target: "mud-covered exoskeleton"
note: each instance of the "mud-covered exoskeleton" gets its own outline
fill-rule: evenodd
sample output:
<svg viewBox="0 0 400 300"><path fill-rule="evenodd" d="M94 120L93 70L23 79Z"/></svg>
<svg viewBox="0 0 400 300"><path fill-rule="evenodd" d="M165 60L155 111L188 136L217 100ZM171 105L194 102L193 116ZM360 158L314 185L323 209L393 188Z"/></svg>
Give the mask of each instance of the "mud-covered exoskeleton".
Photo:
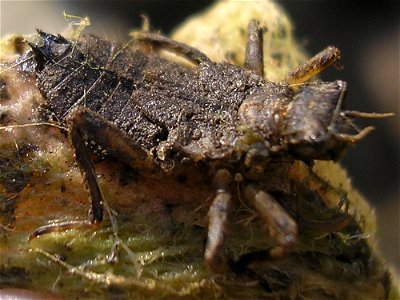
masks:
<svg viewBox="0 0 400 300"><path fill-rule="evenodd" d="M88 221L71 222L60 225L50 225L38 228L32 236L79 225L91 226L103 220L103 198L89 154L91 148L99 149L129 165L142 175L151 177L168 176L183 168L205 168L210 176L210 183L215 187L215 195L209 210L208 235L205 252L205 260L210 269L216 272L225 266L223 246L225 230L230 209L234 181L239 184L246 198L256 209L264 221L270 234L276 241L276 245L267 251L271 259L282 257L293 251L298 239L297 225L294 220L275 199L263 183L271 165L275 169L285 170L297 159L312 163L313 159L334 160L340 155L347 144L356 142L365 136L372 128L357 130L351 120L356 117L373 117L378 115L341 110L347 84L339 80L332 82L306 81L330 65L336 64L341 55L336 47L329 47L289 73L283 82L275 83L263 79L263 65L262 32L257 21L251 21L248 28L248 40L244 67L211 61L205 54L196 49L163 36L145 31L136 33L132 43L124 46L92 36L83 36L75 41L39 31L41 42L37 44L30 43L33 52L37 85L46 100L46 109L53 120L66 125L76 158L90 192L92 219ZM179 64L158 55L161 48L180 54L194 65Z"/></svg>

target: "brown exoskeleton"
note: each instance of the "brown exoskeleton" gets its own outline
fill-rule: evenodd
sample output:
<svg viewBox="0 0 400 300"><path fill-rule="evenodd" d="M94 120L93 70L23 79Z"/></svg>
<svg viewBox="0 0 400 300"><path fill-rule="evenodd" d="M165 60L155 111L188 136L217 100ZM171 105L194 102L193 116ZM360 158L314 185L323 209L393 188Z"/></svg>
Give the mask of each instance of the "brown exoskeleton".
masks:
<svg viewBox="0 0 400 300"><path fill-rule="evenodd" d="M95 176L94 167L89 157L88 140L146 176L168 176L183 168L206 168L210 175L210 183L215 187L215 196L208 213L209 221L205 260L210 269L217 272L224 266L223 246L226 224L231 205L233 181L239 182L247 200L251 202L267 225L270 234L276 241L276 246L267 251L271 259L282 257L292 252L298 240L297 224L264 186L263 182L270 167L285 169L298 159L311 163L314 159L335 160L347 146L362 139L373 127L358 131L351 121L353 117L381 117L385 115L363 113L341 110L347 84L339 80L332 82L306 81L340 59L339 49L329 47L289 73L283 82L276 83L265 80L262 75L263 65L262 32L256 21L251 21L248 30L248 40L244 67L214 62L198 50L160 35L147 32L138 32L134 40L136 47L122 47L94 36L83 36L77 42L39 31L42 41L38 44L30 43L34 56L37 85L46 100L46 109L60 124L67 124L69 137L91 196L92 221L43 226L34 232L33 236L82 224L93 225L103 220L103 197ZM167 49L184 57L196 66L188 67L160 57L157 49Z"/></svg>

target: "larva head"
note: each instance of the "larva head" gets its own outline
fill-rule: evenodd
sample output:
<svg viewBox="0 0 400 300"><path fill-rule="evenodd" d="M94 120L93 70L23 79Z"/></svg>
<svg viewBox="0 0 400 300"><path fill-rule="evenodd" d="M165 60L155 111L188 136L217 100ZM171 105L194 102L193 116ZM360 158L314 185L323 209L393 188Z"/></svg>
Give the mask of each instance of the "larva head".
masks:
<svg viewBox="0 0 400 300"><path fill-rule="evenodd" d="M374 128L370 127L360 130L352 123L352 117L385 117L389 114L372 114L343 111L342 106L347 86L346 82L338 80L333 82L316 82L305 84L294 90L284 86L268 93L261 93L249 96L242 104L239 110L239 120L246 130L255 133L259 140L263 140L269 152L290 156L306 161L310 161L314 159L325 160L333 160L339 157L348 144L357 142ZM355 135L350 133L356 131Z"/></svg>
<svg viewBox="0 0 400 300"><path fill-rule="evenodd" d="M347 87L346 82L338 80L333 82L317 82L306 85L295 95L286 112L285 117L285 126L282 126L283 131L281 134L286 137L287 142L290 152L300 159L307 160L317 159L324 160L335 160L341 155L348 144L354 144L362 139L375 128L371 126L360 129L354 124L355 119L360 118L385 118L395 115L392 113L368 113L353 111L343 110L343 103Z"/></svg>
<svg viewBox="0 0 400 300"><path fill-rule="evenodd" d="M297 157L305 160L316 159L328 160L335 159L341 154L347 145L351 140L344 138L351 129L350 124L342 113L342 106L347 86L346 82L338 80L333 82L326 83L322 82L311 83L302 87L294 97L292 102L289 104L285 113L285 120L280 132L285 138L290 152Z"/></svg>

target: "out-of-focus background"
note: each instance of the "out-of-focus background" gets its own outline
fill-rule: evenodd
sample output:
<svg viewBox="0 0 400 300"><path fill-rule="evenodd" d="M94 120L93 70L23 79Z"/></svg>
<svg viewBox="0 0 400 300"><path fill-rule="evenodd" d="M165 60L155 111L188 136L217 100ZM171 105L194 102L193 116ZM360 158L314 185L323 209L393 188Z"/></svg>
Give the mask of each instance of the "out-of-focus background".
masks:
<svg viewBox="0 0 400 300"><path fill-rule="evenodd" d="M395 118L383 120L371 120L365 124L374 124L377 129L369 137L358 143L356 148L350 149L342 161L351 176L354 186L358 188L376 208L379 223L378 236L381 250L390 263L400 270L400 246L399 169L399 56L400 34L399 19L400 3L395 1L374 2L346 1L278 1L291 16L295 29L296 37L310 54L315 54L327 46L333 44L342 50L342 63L345 67L344 71L329 70L322 75L323 80L341 79L348 82L347 107L351 109L369 112L396 112ZM166 34L192 14L206 8L212 1L199 0L195 1L8 1L0 0L0 34L2 38L9 33L34 34L36 28L55 33L64 31L68 23L61 17L64 10L70 14L90 17L92 24L86 31L119 40L125 40L130 29L140 27L142 20L140 16L144 14L150 18L152 27Z"/></svg>

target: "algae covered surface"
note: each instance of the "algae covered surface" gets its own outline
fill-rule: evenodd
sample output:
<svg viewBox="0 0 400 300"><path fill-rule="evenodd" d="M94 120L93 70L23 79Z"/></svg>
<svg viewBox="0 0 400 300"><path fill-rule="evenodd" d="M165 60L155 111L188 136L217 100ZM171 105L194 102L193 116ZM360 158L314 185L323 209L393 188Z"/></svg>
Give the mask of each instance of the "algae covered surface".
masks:
<svg viewBox="0 0 400 300"><path fill-rule="evenodd" d="M224 274L214 274L207 270L203 261L204 245L207 234L207 212L214 195L207 172L201 169L190 169L159 180L150 180L116 161L105 161L94 157L98 178L106 200L106 220L95 229L77 229L44 235L28 241L30 233L38 227L49 223L88 219L89 195L84 186L64 130L50 124L42 124L36 113L37 108L43 100L32 79L26 76L21 65L14 67L9 63L18 57L19 38L9 37L2 41L1 66L1 79L6 83L0 104L0 185L0 288L16 288L51 292L60 297L86 299L108 299L181 298L196 299L235 298L305 298L380 299L397 297L390 274L374 248L375 219L373 210L351 185L347 175L338 164L330 162L316 162L312 168L298 161L288 171L282 184L289 186L292 194L281 199L281 204L298 222L300 233L300 244L293 254L283 260L271 262L263 257L264 250L270 248L274 241L270 239L254 209L243 202L239 187L234 199L234 206L227 235L226 252L230 260L230 267ZM290 21L280 7L273 2L221 1L200 14L190 18L176 30L172 37L200 49L215 61L228 61L239 65L243 63L247 23L254 18L267 28L264 40L266 78L275 81L282 80L288 71L306 58L293 37ZM35 122L34 126L14 126Z"/></svg>

